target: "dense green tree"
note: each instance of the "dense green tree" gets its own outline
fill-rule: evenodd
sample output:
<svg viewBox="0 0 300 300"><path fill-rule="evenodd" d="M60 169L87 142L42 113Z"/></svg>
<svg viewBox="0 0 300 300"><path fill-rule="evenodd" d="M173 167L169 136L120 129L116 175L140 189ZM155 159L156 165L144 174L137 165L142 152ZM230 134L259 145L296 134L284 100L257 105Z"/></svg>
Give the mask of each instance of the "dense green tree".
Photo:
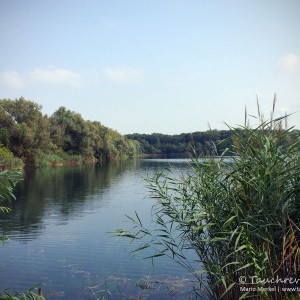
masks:
<svg viewBox="0 0 300 300"><path fill-rule="evenodd" d="M199 155L203 155L210 151L210 146L211 142L218 144L222 142L222 144L219 149L220 149L220 153L227 147L231 147L232 143L228 140L232 134L230 130L216 131L218 130L209 130L204 132L183 133L179 135L167 135L155 133L151 134L130 134L125 136L128 138L139 142L142 149L140 150L144 153L149 154L176 155L183 155L188 156L192 155L194 150ZM225 139L228 142L224 142Z"/></svg>
<svg viewBox="0 0 300 300"><path fill-rule="evenodd" d="M64 107L60 107L57 111L56 110L50 118L51 137L53 144L62 149L62 150L71 154L80 154L84 144L84 138L86 137L87 133L85 122L81 115L78 113L68 110Z"/></svg>
<svg viewBox="0 0 300 300"><path fill-rule="evenodd" d="M3 127L4 128L0 128L0 144L1 144L6 147L9 147L10 141L10 135L8 129Z"/></svg>
<svg viewBox="0 0 300 300"><path fill-rule="evenodd" d="M86 121L85 125L86 125L87 134L84 138L83 143L82 154L86 157L94 157L101 160L103 159L104 151L103 131L103 127L100 122L96 122Z"/></svg>
<svg viewBox="0 0 300 300"><path fill-rule="evenodd" d="M0 101L0 117L1 137L1 141L5 146L9 146L10 150L17 156L21 157L26 161L31 161L37 148L43 151L49 151L50 139L48 118L41 113L41 106L34 102L26 100L22 97L15 100L5 99Z"/></svg>
<svg viewBox="0 0 300 300"><path fill-rule="evenodd" d="M167 156L170 155L183 155L188 156L193 155L195 150L197 155L204 156L202 155L210 154L212 150L212 142L218 146L218 156L227 148L231 150L234 145L234 140L232 130L209 130L204 132L183 133L179 135L167 135L155 133L151 134L141 134L135 133L126 135L127 138L138 142L141 148L141 152L148 154L158 154ZM300 136L300 131L294 129L287 135L285 143L287 144L291 144L297 140Z"/></svg>
<svg viewBox="0 0 300 300"><path fill-rule="evenodd" d="M232 132L228 130L210 130L203 132L183 133L179 135L166 135L158 133L148 134L132 134L124 136L116 131L104 126L99 122L86 121L79 113L61 107L49 117L41 112L42 107L38 104L22 97L16 100L6 99L0 100L0 146L7 148L16 156L22 158L24 162L36 165L46 165L51 162L91 160L96 159L101 160L118 159L137 155L138 153L153 154L191 156L195 150L197 155L203 155L211 152L211 141L219 146L219 154L227 148L232 149L235 141L231 138ZM299 138L300 130L292 130L284 143L290 144Z"/></svg>
<svg viewBox="0 0 300 300"><path fill-rule="evenodd" d="M99 122L85 121L80 114L66 109L65 107L60 107L50 118L51 137L52 141L56 148L61 150L70 154L77 154L82 155L85 159L96 158L101 160L106 159L118 159L127 156L137 155L138 150L138 143L136 142L130 141L118 132L104 126Z"/></svg>
<svg viewBox="0 0 300 300"><path fill-rule="evenodd" d="M4 146L27 163L38 165L47 165L47 162L56 162L75 160L97 160L116 159L136 155L140 150L139 143L128 139L117 132L104 126L99 122L85 121L80 114L72 111L62 106L49 117L41 112L42 107L35 102L26 100L22 97L16 100L6 99L0 100L0 146Z"/></svg>

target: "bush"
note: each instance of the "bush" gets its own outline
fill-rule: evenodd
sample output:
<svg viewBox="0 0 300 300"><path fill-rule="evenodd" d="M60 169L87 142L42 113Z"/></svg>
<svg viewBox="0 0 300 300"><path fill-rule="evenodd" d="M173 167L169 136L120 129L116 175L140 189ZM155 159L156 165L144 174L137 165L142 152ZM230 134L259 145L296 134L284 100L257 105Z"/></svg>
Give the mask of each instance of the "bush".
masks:
<svg viewBox="0 0 300 300"><path fill-rule="evenodd" d="M291 129L283 129L282 122L284 118L272 119L264 122L258 109L259 126L253 128L248 125L232 128L234 145L232 151L225 150L219 159L213 159L214 154L201 160L195 158L188 174L179 177L166 172L157 174L148 180L150 192L160 200L154 207L154 220L159 229L152 231L144 227L139 217L130 218L133 224L132 230L120 229L116 231L117 235L126 237L139 242L138 251L148 248L155 250L151 258L164 255L170 257L193 273L199 281L199 291L203 289L208 299L241 299L245 298L270 299L286 299L292 297L292 292L285 292L284 288L296 288L300 267L300 147L300 140L289 142ZM192 250L198 255L197 261L190 263L185 254L185 250ZM225 157L229 153L232 158ZM270 290L276 286L276 291ZM294 281L287 281L291 277Z"/></svg>
<svg viewBox="0 0 300 300"><path fill-rule="evenodd" d="M8 149L4 147L0 146L0 168L4 169L7 168L8 168L12 169L17 168L15 169L23 167L23 161L19 158L14 157L13 153Z"/></svg>
<svg viewBox="0 0 300 300"><path fill-rule="evenodd" d="M70 163L82 163L82 157L79 155L72 155L59 150L54 153L44 153L42 150L38 149L33 152L32 153L30 163L28 164L37 167L45 167L50 166L56 164L61 165L59 164Z"/></svg>
<svg viewBox="0 0 300 300"><path fill-rule="evenodd" d="M61 164L63 161L63 159L55 154L45 154L45 155L41 157L38 163L38 166L41 167L46 167L52 164Z"/></svg>
<svg viewBox="0 0 300 300"><path fill-rule="evenodd" d="M57 151L56 154L59 157L64 161L62 162L68 162L72 163L70 162L82 163L83 159L81 155L70 154L66 152L61 151Z"/></svg>

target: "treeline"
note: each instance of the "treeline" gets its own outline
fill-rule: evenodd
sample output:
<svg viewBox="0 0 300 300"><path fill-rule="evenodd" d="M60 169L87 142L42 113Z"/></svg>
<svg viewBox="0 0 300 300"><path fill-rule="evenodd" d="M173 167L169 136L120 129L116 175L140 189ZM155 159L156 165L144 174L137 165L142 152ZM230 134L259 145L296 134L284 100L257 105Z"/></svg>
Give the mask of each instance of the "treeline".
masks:
<svg viewBox="0 0 300 300"><path fill-rule="evenodd" d="M148 134L137 134L139 133L125 135L128 138L136 141L140 143L141 151L145 154L153 155L154 154L160 154L168 157L175 156L187 157L196 155L204 155L211 154L213 150L214 153L220 155L227 147L230 151L235 143L237 143L236 137L236 132L232 130L209 130L204 132L183 133L178 135L167 135L158 133ZM285 143L290 144L300 137L300 130L292 130Z"/></svg>
<svg viewBox="0 0 300 300"><path fill-rule="evenodd" d="M0 167L17 167L22 165L45 166L51 164L57 164L69 162L93 161L97 160L101 161L135 156L140 153L152 155L159 154L166 156L192 156L195 150L197 155L204 155L212 152L212 142L218 146L216 154L221 154L225 148L231 149L235 142L235 132L231 130L210 130L203 132L184 133L177 135L167 135L158 133L148 134L129 134L124 136L96 121L84 120L80 114L63 107L58 108L51 116L43 115L42 106L32 101L27 100L22 97L15 100L5 99L0 100ZM300 130L292 130L289 135L286 143L290 144L300 136Z"/></svg>
<svg viewBox="0 0 300 300"><path fill-rule="evenodd" d="M219 145L218 150L220 153L227 147L231 147L231 143L230 139L233 131L227 130L209 130L205 132L184 133L177 135L168 135L156 133L150 134L132 134L126 135L127 138L135 140L139 142L141 146L142 152L146 154L161 154L167 156L192 156L194 155L193 151L196 151L196 154L199 155L205 154L211 152L212 142Z"/></svg>
<svg viewBox="0 0 300 300"><path fill-rule="evenodd" d="M46 165L50 163L59 163L70 161L108 160L134 156L140 151L138 142L127 138L115 131L103 125L99 122L84 120L80 114L69 110L64 107L60 107L50 116L44 115L41 110L42 106L32 101L27 100L22 97L16 100L6 99L0 100L0 165L16 164L20 164L20 158L25 164L37 166ZM13 157L18 157L14 161Z"/></svg>

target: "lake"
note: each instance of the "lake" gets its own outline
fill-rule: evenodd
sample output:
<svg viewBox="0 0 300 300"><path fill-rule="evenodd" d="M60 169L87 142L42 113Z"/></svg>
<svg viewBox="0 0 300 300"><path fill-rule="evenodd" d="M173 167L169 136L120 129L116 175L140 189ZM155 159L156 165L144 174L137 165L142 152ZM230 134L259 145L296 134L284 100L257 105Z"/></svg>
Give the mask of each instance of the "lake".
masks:
<svg viewBox="0 0 300 300"><path fill-rule="evenodd" d="M194 277L183 268L167 258L161 257L154 261L154 268L151 260L142 259L153 252L146 252L133 256L131 252L135 247L125 238L115 237L111 232L121 227L131 228L125 215L134 216L136 211L145 225L152 229L151 209L157 200L150 198L144 178L171 165L175 173L186 172L187 161L183 159L141 159L115 162L104 165L100 164L31 170L24 171L24 179L18 185L15 191L17 200L13 205L13 212L8 216L0 219L0 233L5 235L10 239L0 246L0 290L24 291L33 286L41 286L45 297L50 299L186 299L191 295Z"/></svg>

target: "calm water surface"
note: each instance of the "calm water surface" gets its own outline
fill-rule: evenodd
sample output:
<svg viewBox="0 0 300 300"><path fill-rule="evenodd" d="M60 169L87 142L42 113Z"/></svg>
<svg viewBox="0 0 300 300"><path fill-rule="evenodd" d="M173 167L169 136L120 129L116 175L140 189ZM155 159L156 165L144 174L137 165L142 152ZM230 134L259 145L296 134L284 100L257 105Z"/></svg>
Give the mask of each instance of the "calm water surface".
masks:
<svg viewBox="0 0 300 300"><path fill-rule="evenodd" d="M160 258L154 264L154 269L151 261L143 259L143 255L133 256L129 253L135 248L127 239L114 237L110 232L121 227L131 227L124 215L134 216L135 211L139 214L144 224L151 228L151 208L155 201L149 197L144 178L151 175L170 164L176 172L185 172L187 164L185 160L169 160L156 159L152 160L134 160L112 163L106 166L94 165L43 169L26 171L22 182L18 184L15 192L17 199L13 206L13 211L10 216L0 220L0 235L4 234L10 238L0 248L1 257L0 264L0 290L6 289L21 291L40 284L47 299L96 299L104 296L109 299L187 299L194 278L183 268L165 258Z"/></svg>

